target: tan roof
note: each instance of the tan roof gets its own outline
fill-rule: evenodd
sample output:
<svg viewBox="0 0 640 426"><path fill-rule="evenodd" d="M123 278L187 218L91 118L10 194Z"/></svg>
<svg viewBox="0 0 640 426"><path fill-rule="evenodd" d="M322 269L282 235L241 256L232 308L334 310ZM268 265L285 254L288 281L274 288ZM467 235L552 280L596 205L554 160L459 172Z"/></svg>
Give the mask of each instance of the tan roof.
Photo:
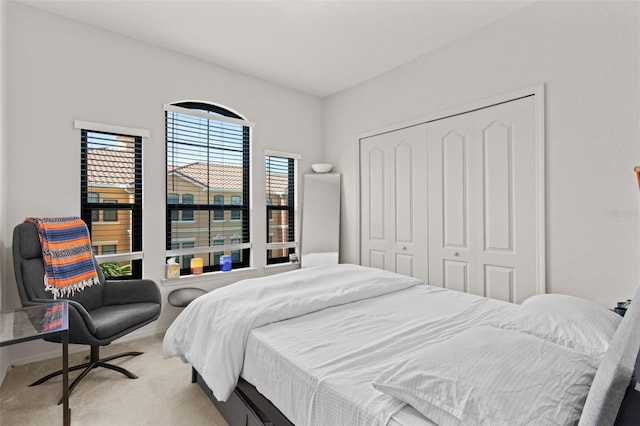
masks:
<svg viewBox="0 0 640 426"><path fill-rule="evenodd" d="M89 185L101 184L105 185L132 185L134 181L134 153L125 151L106 148L89 149L87 153ZM241 190L242 186L242 166L217 163L195 162L187 165L176 167L168 166L168 173L178 175L204 187L216 188L233 189ZM271 189L271 192L280 193L286 191L288 184L287 174L274 174L270 175L270 180L266 182L267 190Z"/></svg>
<svg viewBox="0 0 640 426"><path fill-rule="evenodd" d="M87 172L89 185L115 185L119 186L128 185L133 185L135 180L134 171L134 153L122 150L106 148L100 148L96 149L89 149L87 152L87 158L88 168Z"/></svg>

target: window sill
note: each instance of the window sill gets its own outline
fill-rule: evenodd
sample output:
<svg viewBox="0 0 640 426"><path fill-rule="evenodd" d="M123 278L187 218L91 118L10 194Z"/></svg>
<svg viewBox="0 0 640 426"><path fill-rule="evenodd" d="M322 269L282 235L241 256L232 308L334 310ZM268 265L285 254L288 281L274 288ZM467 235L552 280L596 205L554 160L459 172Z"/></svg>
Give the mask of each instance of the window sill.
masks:
<svg viewBox="0 0 640 426"><path fill-rule="evenodd" d="M270 265L265 266L263 269L265 273L270 274L285 272L301 268L299 261L295 263L291 262L286 263L282 263Z"/></svg>
<svg viewBox="0 0 640 426"><path fill-rule="evenodd" d="M238 269L227 272L218 271L212 272L208 272L198 275L185 275L178 278L162 278L161 281L162 285L167 287L176 286L181 286L189 284L198 283L208 280L226 278L240 279L248 277L254 277L257 269L250 267L246 268Z"/></svg>

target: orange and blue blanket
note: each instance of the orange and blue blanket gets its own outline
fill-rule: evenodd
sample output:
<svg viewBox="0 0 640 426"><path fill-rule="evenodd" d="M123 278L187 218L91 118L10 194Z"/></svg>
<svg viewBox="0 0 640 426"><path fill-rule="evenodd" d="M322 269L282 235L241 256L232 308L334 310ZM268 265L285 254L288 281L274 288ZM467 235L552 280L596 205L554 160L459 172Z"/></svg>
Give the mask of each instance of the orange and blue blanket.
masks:
<svg viewBox="0 0 640 426"><path fill-rule="evenodd" d="M28 217L25 221L34 223L37 228L41 244L45 269L44 285L46 291L53 292L54 298L73 295L75 291L80 291L89 286L100 283L93 259L89 234L86 224L79 217L38 218Z"/></svg>

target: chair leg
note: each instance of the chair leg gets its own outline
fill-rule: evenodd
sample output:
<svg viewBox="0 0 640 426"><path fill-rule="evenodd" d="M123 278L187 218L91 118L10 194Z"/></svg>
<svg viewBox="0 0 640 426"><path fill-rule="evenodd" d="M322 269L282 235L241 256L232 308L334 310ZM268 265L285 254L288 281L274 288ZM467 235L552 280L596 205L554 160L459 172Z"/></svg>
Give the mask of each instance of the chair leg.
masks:
<svg viewBox="0 0 640 426"><path fill-rule="evenodd" d="M126 352L100 359L99 352L100 346L91 346L90 358L89 362L77 365L69 368L69 371L74 371L83 369L79 376L75 378L69 387L69 395L81 380L94 368L102 367L116 371L132 379L136 379L139 377L122 367L108 363L108 361L126 356L138 356L144 353L142 352ZM60 370L43 377L28 386L36 386L54 377L62 374L62 370ZM62 399L59 400L58 405L62 404Z"/></svg>

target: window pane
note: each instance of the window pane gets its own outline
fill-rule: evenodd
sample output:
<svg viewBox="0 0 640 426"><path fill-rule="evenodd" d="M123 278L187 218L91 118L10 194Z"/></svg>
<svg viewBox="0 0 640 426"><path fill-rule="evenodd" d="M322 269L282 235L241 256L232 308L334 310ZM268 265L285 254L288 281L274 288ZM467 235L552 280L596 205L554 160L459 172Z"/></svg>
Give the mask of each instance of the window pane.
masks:
<svg viewBox="0 0 640 426"><path fill-rule="evenodd" d="M266 185L267 239L269 243L280 243L295 242L295 160L291 158L272 156L266 156ZM289 254L295 252L294 248L267 249L267 264L285 262L289 261Z"/></svg>
<svg viewBox="0 0 640 426"><path fill-rule="evenodd" d="M130 136L81 130L81 217L86 222L90 232L93 246L99 248L97 255L114 254L123 254L142 251L142 138ZM111 272L119 270L122 274L138 278L142 277L142 264L140 260L116 263ZM113 207L104 208L108 205Z"/></svg>
<svg viewBox="0 0 640 426"><path fill-rule="evenodd" d="M294 241L294 235L290 228L289 223L290 223L289 218L290 212L287 210L274 210L272 216L273 220L269 221L268 231L271 241L269 241L275 243L286 242L290 242Z"/></svg>
<svg viewBox="0 0 640 426"><path fill-rule="evenodd" d="M249 128L242 125L215 120L219 115L240 118L231 112L210 104L186 102L174 105L179 107L208 112L211 118L170 111L166 111L167 187L167 204L171 203L175 198L169 198L169 194L177 194L180 198L177 208L181 210L182 220L178 222L172 220L167 225L167 249L173 241L185 238L193 238L195 251L200 247L229 244L231 235L238 234L243 242L249 242L249 206L241 204L249 201ZM196 255L203 258L204 271L219 270L219 257L226 253L221 251ZM242 265L238 263L233 267L248 266L249 256L240 254Z"/></svg>

